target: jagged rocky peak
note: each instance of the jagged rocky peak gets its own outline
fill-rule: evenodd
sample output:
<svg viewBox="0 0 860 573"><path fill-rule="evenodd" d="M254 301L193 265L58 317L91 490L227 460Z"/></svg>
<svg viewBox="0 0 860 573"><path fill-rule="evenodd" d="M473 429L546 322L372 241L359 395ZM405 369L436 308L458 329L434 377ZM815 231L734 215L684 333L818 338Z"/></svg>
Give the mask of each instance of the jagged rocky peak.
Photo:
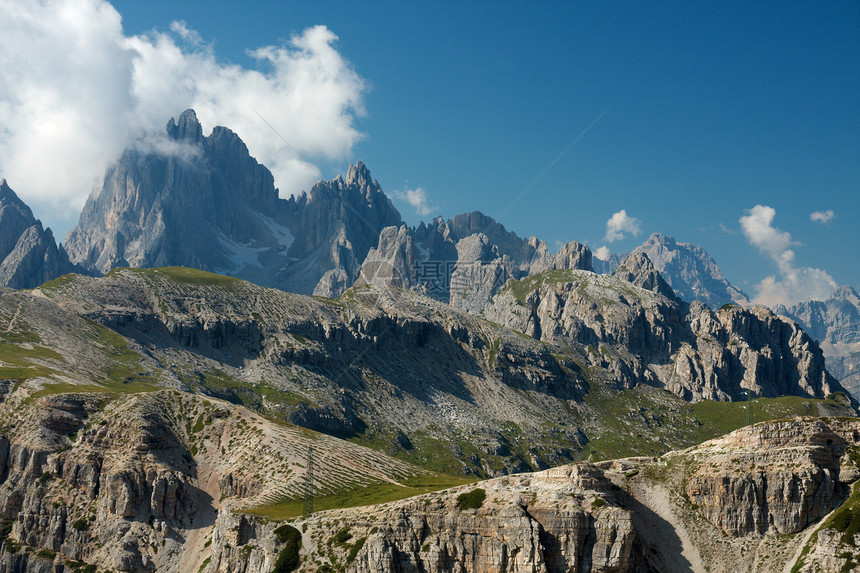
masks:
<svg viewBox="0 0 860 573"><path fill-rule="evenodd" d="M144 267L174 265L234 274L269 285L274 281L272 269L259 260L262 255L271 264L283 263L289 234L279 210L271 173L250 156L244 144L230 130L216 129L207 139L193 110L187 110L168 123L162 136L194 147L195 154L160 150L148 146L134 145L126 149L117 163L107 168L100 193L89 198L82 212L79 223L66 238L66 247L72 260L93 271L104 273L116 266Z"/></svg>
<svg viewBox="0 0 860 573"><path fill-rule="evenodd" d="M671 286L665 281L648 256L643 252L639 251L635 251L628 256L616 270L614 274L615 277L640 287L660 294L672 300L678 300Z"/></svg>
<svg viewBox="0 0 860 573"><path fill-rule="evenodd" d="M377 244L380 229L402 223L399 214L362 162L351 166L346 176L319 182L307 193L281 200L271 172L252 157L241 137L226 127L216 126L207 137L194 111L187 110L166 124L164 137L183 144L176 153L139 145L128 148L118 162L106 171L103 188L88 200L77 226L65 240L72 259L95 272L104 273L117 266L151 267L162 266L185 266L238 277L263 285L300 293L337 296L352 284L369 249ZM191 155L181 150L193 147Z"/></svg>
<svg viewBox="0 0 860 573"><path fill-rule="evenodd" d="M363 189L369 188L372 185L378 189L380 185L372 178L369 170L363 162L359 161L349 166L346 179L346 186L357 186Z"/></svg>
<svg viewBox="0 0 860 573"><path fill-rule="evenodd" d="M287 206L295 241L290 250L290 256L297 260L291 272L294 279L290 291L302 293L312 293L319 296L338 297L358 280L362 265L371 249L378 246L381 231L387 227L398 227L403 223L400 214L382 190L378 182L372 179L369 169L361 161L350 166L345 179L339 175L334 180L317 182L309 192L290 199Z"/></svg>
<svg viewBox="0 0 860 573"><path fill-rule="evenodd" d="M74 269L69 263L64 250L58 246L50 229L44 229L41 222L34 217L31 210L8 185L4 178L0 182L0 286L15 288L33 288Z"/></svg>
<svg viewBox="0 0 860 573"><path fill-rule="evenodd" d="M730 303L744 305L750 302L746 295L727 281L711 256L701 247L695 244L679 242L670 236L654 232L637 250L645 253L666 281L680 298L689 302L699 300L714 308Z"/></svg>
<svg viewBox="0 0 860 573"><path fill-rule="evenodd" d="M591 271L593 272L593 256L591 251L587 245L575 241L571 241L564 244L555 256L551 268L554 269L577 269Z"/></svg>
<svg viewBox="0 0 860 573"><path fill-rule="evenodd" d="M802 325L805 330L820 343L827 359L828 369L854 396L860 398L860 298L854 288L848 285L837 288L825 301L808 301L797 303L789 308L779 305L774 308L776 313L789 317Z"/></svg>
<svg viewBox="0 0 860 573"><path fill-rule="evenodd" d="M197 143L201 141L203 137L202 127L197 117L196 112L192 109L186 109L179 117L178 122L171 118L167 124L166 128L166 132L169 137L175 140L193 143Z"/></svg>
<svg viewBox="0 0 860 573"><path fill-rule="evenodd" d="M36 222L31 210L17 195L9 186L5 178L0 181L0 260L6 257L12 250L23 232Z"/></svg>
<svg viewBox="0 0 860 573"><path fill-rule="evenodd" d="M566 269L592 270L592 255L588 246L575 242L566 243L556 255L550 253L545 242L535 237L521 238L490 217L478 211L453 216L448 222L440 217L414 228L391 229L381 234L378 245L370 252L362 273L373 279L374 284L396 284L406 286L475 314L480 314L493 295L511 278L517 279L547 270Z"/></svg>

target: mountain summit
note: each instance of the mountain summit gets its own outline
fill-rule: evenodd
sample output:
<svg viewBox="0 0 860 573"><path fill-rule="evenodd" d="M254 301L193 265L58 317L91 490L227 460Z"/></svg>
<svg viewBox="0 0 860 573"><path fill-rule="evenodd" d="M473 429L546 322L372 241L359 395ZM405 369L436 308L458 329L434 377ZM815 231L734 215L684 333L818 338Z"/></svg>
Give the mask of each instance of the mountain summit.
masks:
<svg viewBox="0 0 860 573"><path fill-rule="evenodd" d="M43 228L42 223L34 217L31 210L8 185L5 179L0 179L0 285L15 288L32 288L58 276L73 270L62 247L58 247L50 229Z"/></svg>
<svg viewBox="0 0 860 573"><path fill-rule="evenodd" d="M375 244L381 228L401 223L400 215L361 163L350 168L347 178L317 183L309 193L288 200L279 198L271 172L252 157L243 141L230 129L218 126L206 137L194 111L189 109L167 123L163 137L154 145L140 144L127 149L116 164L107 169L101 190L88 199L76 228L70 232L65 242L70 258L92 272L104 273L117 266L150 267L168 265L181 265L240 277L262 285L308 294L316 291L318 282L325 277L319 290L322 294L337 295L351 285L369 248Z"/></svg>
<svg viewBox="0 0 860 573"><path fill-rule="evenodd" d="M695 244L678 242L670 236L654 232L636 251L644 252L680 298L689 301L699 300L706 303L712 308L718 308L725 304L734 304L747 305L750 301L746 294L728 282L711 256L701 247Z"/></svg>

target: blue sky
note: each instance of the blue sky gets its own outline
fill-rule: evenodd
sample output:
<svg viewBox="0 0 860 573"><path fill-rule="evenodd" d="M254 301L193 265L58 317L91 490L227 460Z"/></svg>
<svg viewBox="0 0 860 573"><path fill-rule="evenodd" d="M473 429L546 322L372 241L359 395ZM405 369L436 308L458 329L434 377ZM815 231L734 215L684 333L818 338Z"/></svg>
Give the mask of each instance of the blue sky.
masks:
<svg viewBox="0 0 860 573"><path fill-rule="evenodd" d="M422 216L402 198L394 201L408 223L473 210L485 211L522 236L537 235L555 249L558 242L577 240L618 253L632 249L654 231L702 245L714 256L727 278L752 296L768 274L778 281L801 281L813 276L802 269L825 271L836 283L860 287L860 72L860 2L771 3L527 2L410 3L398 2L115 2L125 37L169 31L172 21L182 21L208 45L219 63L261 68L247 50L287 44L309 27L323 25L339 38L333 46L365 83L359 112L350 124L362 137L344 153L308 156L327 179L344 170L350 161L363 160L387 192L423 189L428 214ZM607 220L622 209L639 223L640 234L607 243ZM774 212L745 227L738 221L757 205L771 207ZM779 262L788 248L794 255L788 267ZM811 212L832 214L811 221Z"/></svg>

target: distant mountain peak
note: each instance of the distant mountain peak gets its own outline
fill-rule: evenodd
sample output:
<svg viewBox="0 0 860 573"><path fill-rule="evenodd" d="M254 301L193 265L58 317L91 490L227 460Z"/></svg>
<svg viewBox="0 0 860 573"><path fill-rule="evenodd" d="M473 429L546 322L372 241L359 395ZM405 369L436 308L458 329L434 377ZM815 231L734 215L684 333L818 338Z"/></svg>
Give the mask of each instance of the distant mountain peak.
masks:
<svg viewBox="0 0 860 573"><path fill-rule="evenodd" d="M357 186L362 187L366 185L371 185L373 181L369 170L363 162L357 161L356 163L349 166L345 182L347 186L357 185Z"/></svg>
<svg viewBox="0 0 860 573"><path fill-rule="evenodd" d="M837 288L831 295L828 299L841 300L851 300L856 301L860 300L860 297L857 292L852 286L848 285L844 285Z"/></svg>
<svg viewBox="0 0 860 573"><path fill-rule="evenodd" d="M200 142L203 138L202 127L197 117L196 112L192 109L187 109L179 115L178 122L171 118L168 122L166 128L167 135L174 140L192 143Z"/></svg>
<svg viewBox="0 0 860 573"><path fill-rule="evenodd" d="M75 270L69 263L65 253L57 244L50 229L44 229L40 221L35 218L31 210L8 185L4 178L0 182L0 286L8 286L14 288L33 288L63 273Z"/></svg>
<svg viewBox="0 0 860 573"><path fill-rule="evenodd" d="M674 237L660 233L655 232L651 234L647 240L645 241L644 245L655 244L660 244L668 247L671 246L675 246L677 243Z"/></svg>
<svg viewBox="0 0 860 573"><path fill-rule="evenodd" d="M744 305L749 304L749 298L739 289L728 282L713 259L701 246L690 243L678 242L672 236L654 232L637 250L646 253L654 266L681 299L691 302L697 300L704 302L714 309L728 303Z"/></svg>
<svg viewBox="0 0 860 573"><path fill-rule="evenodd" d="M672 288L663 278L647 254L637 250L630 254L621 264L614 273L615 277L640 287L663 295L672 300L676 300L676 295Z"/></svg>

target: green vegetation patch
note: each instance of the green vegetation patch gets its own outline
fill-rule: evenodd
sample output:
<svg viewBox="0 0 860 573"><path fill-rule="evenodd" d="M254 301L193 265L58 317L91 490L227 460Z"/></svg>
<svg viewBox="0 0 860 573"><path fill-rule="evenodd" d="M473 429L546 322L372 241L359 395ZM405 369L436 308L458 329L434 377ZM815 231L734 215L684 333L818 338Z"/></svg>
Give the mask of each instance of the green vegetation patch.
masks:
<svg viewBox="0 0 860 573"><path fill-rule="evenodd" d="M41 290L56 290L66 285L74 282L76 278L81 275L71 273L73 274L66 274L45 283L38 288Z"/></svg>
<svg viewBox="0 0 860 573"><path fill-rule="evenodd" d="M275 533L280 542L285 543L285 545L279 554L273 568L272 573L290 573L298 568L300 561L300 551L302 544L302 537L300 532L290 525L284 524L275 529Z"/></svg>
<svg viewBox="0 0 860 573"><path fill-rule="evenodd" d="M547 271L526 277L520 280L510 281L506 287L507 290L510 290L516 301L523 304L530 293L540 288L545 284L573 282L577 280L577 276L575 272L569 269L554 270Z"/></svg>
<svg viewBox="0 0 860 573"><path fill-rule="evenodd" d="M837 399L817 399L789 396L774 398L760 398L746 402L703 401L693 404L683 401L667 391L642 386L629 390L616 391L594 383L584 402L594 413L595 431L586 431L590 439L581 452L581 458L594 461L636 456L656 456L671 450L689 447L720 436L752 423L802 416L817 416L820 406L827 408L840 408Z"/></svg>
<svg viewBox="0 0 860 573"><path fill-rule="evenodd" d="M234 278L205 271L186 267L172 267L150 268L145 269L124 267L116 267L107 273L106 277L113 277L124 272L130 272L150 277L164 276L177 283L195 286L215 286L227 288L233 288L242 283L241 279Z"/></svg>
<svg viewBox="0 0 860 573"><path fill-rule="evenodd" d="M352 534L350 532L348 527L347 527L340 530L333 536L332 541L339 544L344 544L352 538Z"/></svg>
<svg viewBox="0 0 860 573"><path fill-rule="evenodd" d="M486 498L486 491L480 487L475 489L461 494L457 496L458 507L461 511L469 509L479 509Z"/></svg>
<svg viewBox="0 0 860 573"><path fill-rule="evenodd" d="M346 560L347 564L351 564L355 559L358 554L363 547L366 541L366 537L362 537L357 540L351 547Z"/></svg>
<svg viewBox="0 0 860 573"><path fill-rule="evenodd" d="M703 401L693 405L693 411L697 420L703 425L700 434L701 441L722 435L749 424L754 423L798 416L818 416L818 404L828 403L828 400L815 399L793 396L784 396L777 398L758 398L750 401L734 402Z"/></svg>
<svg viewBox="0 0 860 573"><path fill-rule="evenodd" d="M236 286L243 281L235 278L186 267L166 267L162 268L153 269L154 272L164 275L179 283L196 285L216 286L230 288Z"/></svg>
<svg viewBox="0 0 860 573"><path fill-rule="evenodd" d="M860 487L855 486L851 495L825 522L821 528L834 530L842 533L841 542L856 548L855 536L860 530Z"/></svg>
<svg viewBox="0 0 860 573"><path fill-rule="evenodd" d="M186 380L190 385L205 389L209 393L219 398L265 413L269 410L283 408L307 402L306 398L294 392L273 387L264 380L255 385L233 377L218 369L205 372L200 378ZM269 412L275 414L279 412Z"/></svg>
<svg viewBox="0 0 860 573"><path fill-rule="evenodd" d="M515 423L503 423L498 432L510 443L511 455L500 456L490 455L483 451L467 436L451 434L444 438L434 437L425 431L417 430L407 436L412 447L406 448L400 446L397 432L391 429L377 428L348 437L347 440L385 453L393 457L436 473L454 475L466 472L476 475L485 475L484 462L492 470L503 470L506 466L505 462L523 462L530 466L524 451L528 442L519 440L521 435ZM472 479L463 483L476 480Z"/></svg>
<svg viewBox="0 0 860 573"><path fill-rule="evenodd" d="M386 503L454 487L475 481L473 478L440 474L429 474L403 480L401 484L394 484L386 482L376 483L363 488L358 488L314 498L314 509L320 511ZM303 514L304 499L289 498L275 503L257 506L242 511L251 514L277 520L293 519Z"/></svg>
<svg viewBox="0 0 860 573"><path fill-rule="evenodd" d="M28 330L16 330L16 331L0 333L0 359L5 365L0 366L0 379L23 380L39 377L50 376L56 372L53 368L33 361L52 361L65 364L65 359L57 352L49 348L35 344L41 341L37 334Z"/></svg>

